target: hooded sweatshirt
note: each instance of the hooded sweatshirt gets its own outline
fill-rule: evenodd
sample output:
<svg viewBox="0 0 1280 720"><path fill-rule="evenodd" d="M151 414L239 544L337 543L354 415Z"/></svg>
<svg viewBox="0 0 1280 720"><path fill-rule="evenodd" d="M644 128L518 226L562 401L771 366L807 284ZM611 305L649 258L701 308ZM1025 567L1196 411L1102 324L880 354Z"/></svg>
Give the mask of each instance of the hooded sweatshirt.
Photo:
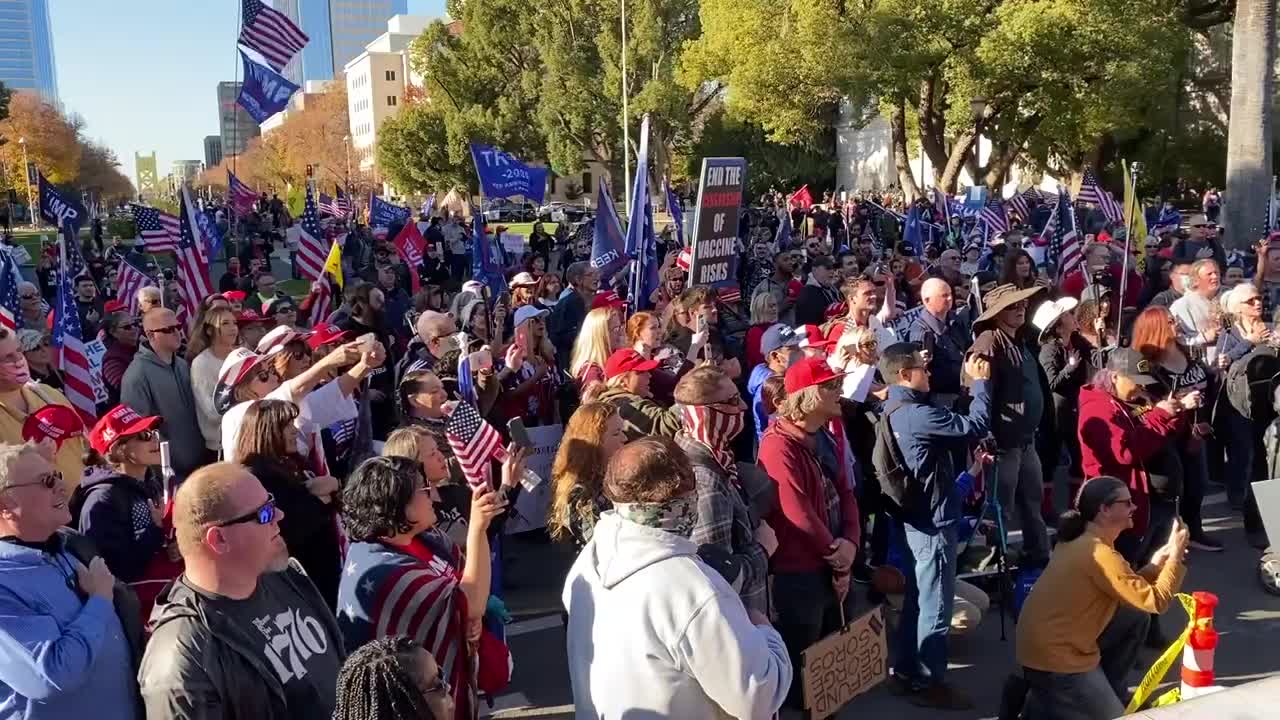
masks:
<svg viewBox="0 0 1280 720"><path fill-rule="evenodd" d="M94 595L85 600L68 583L75 583L75 560L57 535L42 548L0 540L0 642L4 660L0 664L0 717L27 720L62 720L92 717L96 720L135 720L140 715L134 687L133 666L129 642L111 601Z"/></svg>
<svg viewBox="0 0 1280 720"><path fill-rule="evenodd" d="M571 683L578 718L610 718L632 716L683 718L769 718L780 708L792 681L793 670L782 637L771 627L753 625L732 586L697 557L695 543L679 535L625 521L609 510L602 515L592 536L568 574L562 596L568 614L567 639Z"/></svg>
<svg viewBox="0 0 1280 720"><path fill-rule="evenodd" d="M768 427L770 415L766 410L763 386L767 380L775 374L766 364L762 363L754 367L748 380L747 389L752 398L751 404L752 414L755 423L756 439L757 448L763 434Z"/></svg>
<svg viewBox="0 0 1280 720"><path fill-rule="evenodd" d="M162 433L170 445L172 465L178 480L183 479L206 461L206 443L196 415L196 404L189 363L175 354L171 362L165 362L148 346L144 344L139 347L135 356L125 373L121 386L121 401L143 416L161 416L164 420Z"/></svg>

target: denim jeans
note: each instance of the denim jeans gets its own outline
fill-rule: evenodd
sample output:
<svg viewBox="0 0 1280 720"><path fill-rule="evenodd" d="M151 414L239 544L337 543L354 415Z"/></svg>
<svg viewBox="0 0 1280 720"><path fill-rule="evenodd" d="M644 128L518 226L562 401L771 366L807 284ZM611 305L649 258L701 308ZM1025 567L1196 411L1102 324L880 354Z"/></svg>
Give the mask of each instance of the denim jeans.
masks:
<svg viewBox="0 0 1280 720"><path fill-rule="evenodd" d="M1016 511L1022 532L1022 564L1045 564L1049 555L1049 545L1046 525L1041 514L1043 495L1043 469L1033 440L1020 447L1000 448L994 462L994 473L997 480L997 489L1006 536L1012 525L1013 516Z"/></svg>
<svg viewBox="0 0 1280 720"><path fill-rule="evenodd" d="M951 625L956 585L957 538L955 525L927 532L905 525L904 559L908 567L914 567L914 573L906 572L906 590L896 646L895 672L918 688L943 682L948 660L947 637Z"/></svg>
<svg viewBox="0 0 1280 720"><path fill-rule="evenodd" d="M808 573L775 573L773 580L773 602L777 615L776 629L786 644L793 668L798 670L789 690L786 702L788 707L803 709L803 682L799 671L803 666L802 653L816 641L841 628L841 614L830 571ZM844 621L853 620L852 609L853 592L845 597Z"/></svg>
<svg viewBox="0 0 1280 720"><path fill-rule="evenodd" d="M1254 423L1242 415L1228 403L1221 403L1226 408L1227 426L1228 433L1226 437L1227 461L1225 481L1229 501L1236 506L1243 503L1253 476L1253 459L1255 436Z"/></svg>
<svg viewBox="0 0 1280 720"><path fill-rule="evenodd" d="M1111 720L1122 715L1127 691L1127 679L1145 639L1150 620L1148 615L1134 608L1122 605L1097 640L1100 656L1099 666L1085 673L1056 673L1024 668L1024 676L1031 689L1024 720Z"/></svg>

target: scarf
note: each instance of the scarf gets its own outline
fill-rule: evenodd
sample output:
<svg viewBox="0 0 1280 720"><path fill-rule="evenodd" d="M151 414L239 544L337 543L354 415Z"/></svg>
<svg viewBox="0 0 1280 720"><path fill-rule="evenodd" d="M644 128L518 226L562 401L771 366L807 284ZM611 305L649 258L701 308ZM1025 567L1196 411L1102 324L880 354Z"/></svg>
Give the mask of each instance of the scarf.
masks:
<svg viewBox="0 0 1280 720"><path fill-rule="evenodd" d="M744 429L745 421L743 412L735 413L726 413L707 406L686 406L681 406L683 425L683 432L692 439L704 445L733 481L737 483L737 466L735 458L729 446L735 437Z"/></svg>
<svg viewBox="0 0 1280 720"><path fill-rule="evenodd" d="M688 539L691 535L697 518L696 505L697 492L691 492L661 502L649 503L615 503L614 510L620 518L648 527L663 530Z"/></svg>

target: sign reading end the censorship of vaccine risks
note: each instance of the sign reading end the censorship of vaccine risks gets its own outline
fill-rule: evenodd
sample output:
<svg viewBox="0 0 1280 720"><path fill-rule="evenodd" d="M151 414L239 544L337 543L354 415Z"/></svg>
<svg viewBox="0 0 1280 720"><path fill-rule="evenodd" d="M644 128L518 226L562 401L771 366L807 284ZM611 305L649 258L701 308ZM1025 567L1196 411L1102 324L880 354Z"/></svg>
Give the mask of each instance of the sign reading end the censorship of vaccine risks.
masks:
<svg viewBox="0 0 1280 720"><path fill-rule="evenodd" d="M745 182L746 162L744 158L704 158L701 172L690 267L689 285L711 286L718 289L737 285L738 241L738 228Z"/></svg>

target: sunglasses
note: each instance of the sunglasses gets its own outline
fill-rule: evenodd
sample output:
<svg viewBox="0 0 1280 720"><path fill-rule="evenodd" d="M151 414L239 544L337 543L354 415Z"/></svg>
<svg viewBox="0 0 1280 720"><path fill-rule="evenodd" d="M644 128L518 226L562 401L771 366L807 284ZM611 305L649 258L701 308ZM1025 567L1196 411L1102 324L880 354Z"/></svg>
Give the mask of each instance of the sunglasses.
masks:
<svg viewBox="0 0 1280 720"><path fill-rule="evenodd" d="M175 324L175 325L153 329L149 332L169 335L177 333L183 328L180 324Z"/></svg>
<svg viewBox="0 0 1280 720"><path fill-rule="evenodd" d="M255 375L255 379L259 382L267 382L274 378L278 378L278 374L272 369L270 370L264 370L260 371Z"/></svg>
<svg viewBox="0 0 1280 720"><path fill-rule="evenodd" d="M20 299L25 301L29 301L38 299L38 295L30 294L23 294L25 295L20 295Z"/></svg>
<svg viewBox="0 0 1280 720"><path fill-rule="evenodd" d="M42 486L48 490L52 490L59 486L62 482L62 474L57 471L51 471L40 476L34 481L9 485L7 489L11 489L30 486Z"/></svg>
<svg viewBox="0 0 1280 720"><path fill-rule="evenodd" d="M145 430L129 436L129 439L136 439L145 442L149 442L158 438L159 436L158 432L154 430Z"/></svg>
<svg viewBox="0 0 1280 720"><path fill-rule="evenodd" d="M274 496L269 493L267 501L257 508L249 512L220 523L216 523L216 527L225 527L233 525L254 522L258 525L269 525L275 517L276 511Z"/></svg>

